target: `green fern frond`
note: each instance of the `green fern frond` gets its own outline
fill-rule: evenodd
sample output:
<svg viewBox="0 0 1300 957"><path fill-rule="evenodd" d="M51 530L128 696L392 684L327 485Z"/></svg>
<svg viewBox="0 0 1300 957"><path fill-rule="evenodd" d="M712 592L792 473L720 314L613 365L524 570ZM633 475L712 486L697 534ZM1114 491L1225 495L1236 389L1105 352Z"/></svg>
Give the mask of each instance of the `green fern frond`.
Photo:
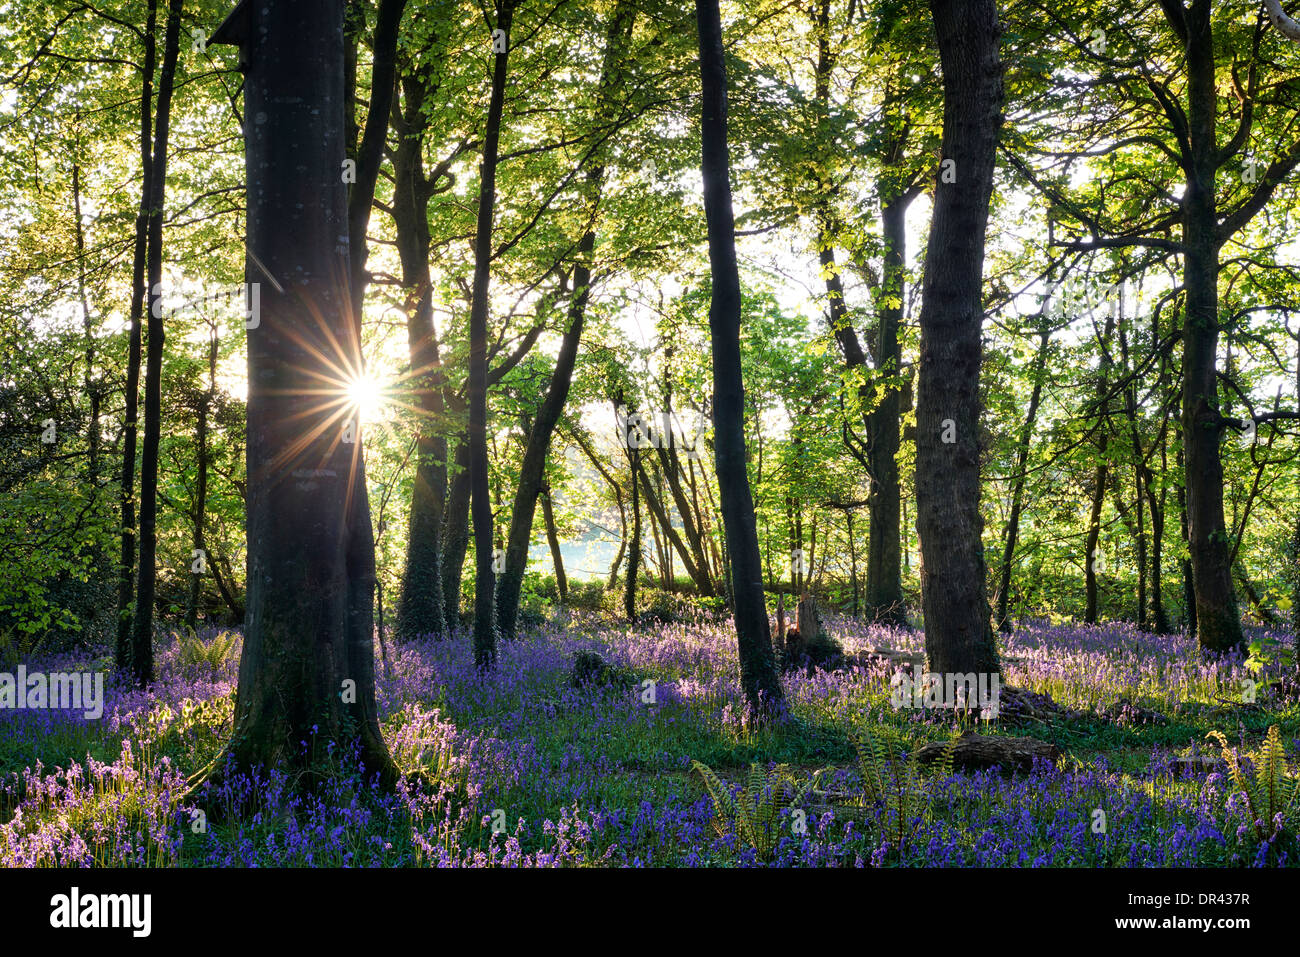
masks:
<svg viewBox="0 0 1300 957"><path fill-rule="evenodd" d="M1219 731L1208 732L1207 738L1216 740L1228 769L1234 792L1241 794L1258 838L1262 841L1271 840L1280 830L1295 829L1300 822L1300 805L1297 800L1300 795L1300 773L1288 767L1279 727L1273 724L1269 729L1260 748L1250 756L1255 771L1253 779L1245 772L1237 752L1229 747L1226 737Z"/></svg>
<svg viewBox="0 0 1300 957"><path fill-rule="evenodd" d="M879 736L873 735L868 728L862 728L853 738L863 788L862 803L881 806L882 826L890 828L890 837L897 846L902 846L915 832L916 828L933 820L933 798L914 753L909 753L905 758ZM955 740L950 740L936 763L941 777L951 776Z"/></svg>
<svg viewBox="0 0 1300 957"><path fill-rule="evenodd" d="M720 838L730 830L754 849L760 860L770 860L781 837L781 819L785 812L802 802L811 789L816 777L800 783L791 772L788 765L778 765L767 771L755 763L751 766L745 787L736 794L706 765L698 761L692 761L692 770L699 774L712 801L714 810L713 825Z"/></svg>

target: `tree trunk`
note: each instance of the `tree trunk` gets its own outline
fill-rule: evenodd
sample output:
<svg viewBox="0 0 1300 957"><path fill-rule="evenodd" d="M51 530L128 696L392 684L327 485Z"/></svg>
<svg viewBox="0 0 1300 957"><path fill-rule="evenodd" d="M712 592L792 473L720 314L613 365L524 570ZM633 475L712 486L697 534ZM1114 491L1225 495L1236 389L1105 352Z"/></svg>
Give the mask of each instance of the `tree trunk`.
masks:
<svg viewBox="0 0 1300 957"><path fill-rule="evenodd" d="M1188 85L1187 133L1191 164L1183 200L1184 285L1186 297L1183 343L1182 416L1190 548L1199 643L1204 652L1219 653L1243 646L1242 632L1231 576L1228 539L1223 514L1223 475L1219 444L1222 425L1218 408L1216 360L1219 327L1217 290L1218 262L1216 191L1217 147L1215 132L1217 96L1210 2L1197 0L1185 9Z"/></svg>
<svg viewBox="0 0 1300 957"><path fill-rule="evenodd" d="M702 91L702 176L712 281L710 313L714 399L715 462L731 571L733 613L738 639L741 681L752 716L774 716L784 708L784 698L772 650L753 502L748 479L743 415L745 410L740 346L741 292L736 257L727 136L727 83L718 0L696 0Z"/></svg>
<svg viewBox="0 0 1300 957"><path fill-rule="evenodd" d="M461 587L464 565L469 539L470 497L469 448L467 437L462 435L458 441L454 459L455 473L449 481L443 533L444 547L442 558L442 580L444 607L449 629L461 622Z"/></svg>
<svg viewBox="0 0 1300 957"><path fill-rule="evenodd" d="M196 489L194 506L192 543L194 552L204 556L204 563L215 567L215 561L208 563L204 532L209 466L208 441L208 421L210 410L216 394L216 371L218 348L217 327L212 327L208 355L208 366L209 374L208 387L200 400L196 439ZM196 631L202 592L202 576L192 570L191 588L187 609L186 624L191 631Z"/></svg>
<svg viewBox="0 0 1300 957"><path fill-rule="evenodd" d="M878 405L871 417L871 437L868 454L872 482L869 499L870 533L867 579L867 602L876 621L899 626L907 624L901 578L901 495L897 458L900 442L901 391L896 388L885 388ZM882 271L883 297L880 309L876 365L878 375L896 377L901 374L901 350L899 346L899 331L902 324L906 243L905 216L912 197L897 197L881 206L885 250Z"/></svg>
<svg viewBox="0 0 1300 957"><path fill-rule="evenodd" d="M1197 635L1197 625L1194 572L1190 558L1183 558L1180 566L1185 614L1185 628L1190 636ZM1178 494L1180 509L1180 528L1185 545L1190 549L1190 533L1186 502L1187 498L1185 488L1179 487ZM1182 452L1178 458L1183 458Z"/></svg>
<svg viewBox="0 0 1300 957"><path fill-rule="evenodd" d="M982 266L997 139L1001 123L1002 69L998 54L999 27L994 0L931 0L944 80L943 160L935 190L934 209L926 259L921 316L921 348L916 419L916 476L917 526L922 552L921 577L926 647L931 671L942 673L996 673L999 667L986 592L980 506L979 453L982 298Z"/></svg>
<svg viewBox="0 0 1300 957"><path fill-rule="evenodd" d="M858 617L860 609L860 598L858 564L853 515L851 510L845 509L846 527L850 556L850 565L852 600L852 617Z"/></svg>
<svg viewBox="0 0 1300 957"><path fill-rule="evenodd" d="M707 568L701 568L696 565L688 548L672 524L671 519L650 481L650 474L641 461L639 454L634 460L636 464L634 477L639 476L642 489L653 520L657 525L652 527L652 532L657 527L682 559L687 574L703 595L713 595L715 591ZM667 566L666 556L662 563Z"/></svg>
<svg viewBox="0 0 1300 957"><path fill-rule="evenodd" d="M122 522L118 592L118 616L115 655L116 668L124 673L130 666L134 597L134 578L136 539L135 482L138 432L138 405L142 350L142 329L146 298L148 236L153 194L153 134L153 81L156 64L156 30L157 0L149 0L144 39L144 55L139 140L142 169L142 190L135 226L123 438L123 458L120 483L120 503Z"/></svg>
<svg viewBox="0 0 1300 957"><path fill-rule="evenodd" d="M368 248L366 235L390 121L391 107L395 88L396 58L400 24L407 0L379 0L377 17L372 42L371 89L364 131L358 144L355 140L355 120L350 121L348 144L350 153L355 142L355 179L348 197L348 226L350 258L350 286L352 315L360 322L369 277L366 271ZM344 104L351 116L355 110L355 95ZM354 75L348 85L355 88Z"/></svg>
<svg viewBox="0 0 1300 957"><path fill-rule="evenodd" d="M1026 469L1037 412L1040 402L1050 335L1050 329L1045 325L1040 334L1040 344L1034 371L1034 382L1024 424L1019 437L1011 508L1005 533L999 587L996 619L1000 632L1010 633L1012 629L1009 619L1009 600L1014 560L1026 481Z"/></svg>
<svg viewBox="0 0 1300 957"><path fill-rule="evenodd" d="M475 543L475 588L474 651L477 667L485 669L494 668L496 656L496 626L494 612L495 576L493 554L493 513L490 499L487 444L488 301L491 262L496 172L508 61L509 36L514 0L498 0L497 29L502 31L503 41L495 49L493 72L482 159L475 244L475 263L470 320L469 369L468 397L470 410L468 435L472 525Z"/></svg>
<svg viewBox="0 0 1300 957"><path fill-rule="evenodd" d="M79 162L74 158L71 172L74 206L74 235L78 267L77 284L83 322L83 332L86 342L84 355L86 365L83 377L83 385L90 407L88 442L87 478L93 495L98 499L100 483L100 456L101 434L100 427L102 394L100 381L95 377L96 353L93 324L87 292L85 231L82 219L81 186Z"/></svg>
<svg viewBox="0 0 1300 957"><path fill-rule="evenodd" d="M136 602L131 645L131 673L137 686L144 687L153 680L153 618L156 578L158 468L161 431L161 375L165 333L162 315L162 235L171 103L179 49L183 0L170 0L159 83L152 169L146 266L149 288L149 314L146 322L144 428L141 446L141 474L139 516L139 557L137 569Z"/></svg>
<svg viewBox="0 0 1300 957"><path fill-rule="evenodd" d="M560 604L567 604L567 578L565 572L560 544L557 533L551 496L549 489L541 496L545 530L550 550L554 568Z"/></svg>
<svg viewBox="0 0 1300 957"><path fill-rule="evenodd" d="M703 595L710 596L715 593L709 572L708 556L705 551L702 533L694 518L693 509L680 480L681 468L679 455L674 447L662 447L657 450L663 475L682 522L683 533L690 550L694 564L699 574L699 579L696 583Z"/></svg>
<svg viewBox="0 0 1300 957"><path fill-rule="evenodd" d="M560 351L547 393L529 432L516 490L507 541L505 567L496 584L496 610L498 630L503 638L513 639L515 635L521 587L527 564L537 498L543 489L545 467L553 433L561 415L570 389L583 325L591 276L588 262L582 261L575 268L575 295L569 311L570 324L562 339ZM579 256L589 257L594 246L595 232L587 231L580 244ZM549 513L549 503L543 506Z"/></svg>
<svg viewBox="0 0 1300 957"><path fill-rule="evenodd" d="M447 486L447 436L439 431L444 428L443 376L437 334L434 327L429 252L428 204L435 186L424 174L422 158L427 121L425 85L413 76L403 78L404 108L395 112L398 143L392 157L395 184L392 206L405 299L408 349L413 400L420 413L416 421L416 461L408 523L407 549L397 612L397 635L404 640L426 635L442 638L458 613L458 606L447 606L443 588L443 525Z"/></svg>
<svg viewBox="0 0 1300 957"><path fill-rule="evenodd" d="M1108 477L1108 464L1106 459L1108 435L1104 432L1105 424L1098 441L1098 463L1094 472L1093 491L1085 550L1085 580L1086 600L1085 623L1096 624L1098 620L1098 583L1096 561L1099 541L1101 517Z"/></svg>
<svg viewBox="0 0 1300 957"><path fill-rule="evenodd" d="M640 572L642 527L639 493L640 484L637 477L639 450L631 448L629 455L631 478L631 488L632 536L628 554L623 600L625 616L629 623L636 622L636 596L637 580Z"/></svg>
<svg viewBox="0 0 1300 957"><path fill-rule="evenodd" d="M390 784L397 774L379 728L374 695L373 540L359 434L343 381L336 397L320 397L322 381L338 382L339 370L361 369L359 326L352 314L348 279L347 198L341 175L345 153L343 0L265 4L242 2L208 41L239 44L247 68L244 88L248 242L247 279L262 282L260 320L248 333L247 539L249 554L247 617L230 756L238 767L281 765L311 773L326 759L326 741L359 748L361 764Z"/></svg>

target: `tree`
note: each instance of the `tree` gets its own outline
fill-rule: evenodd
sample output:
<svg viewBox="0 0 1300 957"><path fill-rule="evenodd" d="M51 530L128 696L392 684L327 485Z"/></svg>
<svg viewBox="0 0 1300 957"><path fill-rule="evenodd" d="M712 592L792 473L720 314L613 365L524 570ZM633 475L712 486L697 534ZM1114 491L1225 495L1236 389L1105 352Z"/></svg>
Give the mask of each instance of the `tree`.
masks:
<svg viewBox="0 0 1300 957"><path fill-rule="evenodd" d="M726 70L718 0L696 0L702 93L701 133L702 171L712 284L709 320L712 349L715 460L727 549L730 558L733 616L737 631L742 688L754 716L776 716L785 703L774 659L764 594L754 506L749 483L743 418L745 406L740 344L741 291L736 255L728 151Z"/></svg>
<svg viewBox="0 0 1300 957"><path fill-rule="evenodd" d="M591 261L596 243L595 223L605 178L606 130L619 106L615 97L621 85L622 63L635 21L636 9L625 0L620 0L610 13L595 109L599 142L589 153L584 195L587 216L585 229L577 246L572 280L573 288L568 310L568 323L545 396L529 431L516 489L506 547L505 566L496 585L497 619L501 636L512 639L515 634L521 587L526 567L537 499L543 488L545 467L552 436L568 399L593 281ZM558 548L552 548L559 583L563 594L564 582ZM551 500L548 493L543 503L550 533Z"/></svg>
<svg viewBox="0 0 1300 957"><path fill-rule="evenodd" d="M1033 377L1033 386L1019 438L1016 459L1016 471L1013 480L1012 503L1005 533L997 602L996 621L1000 632L1010 633L1012 629L1009 614L1010 591L1026 481L1026 468L1036 419L1041 397L1051 330L1045 323L1039 333L1039 347Z"/></svg>
<svg viewBox="0 0 1300 957"><path fill-rule="evenodd" d="M499 0L493 37L494 65L480 173L480 184L475 244L475 261L470 322L469 383L469 464L472 524L475 543L475 591L474 646L476 664L481 668L493 668L496 656L496 626L494 613L495 565L493 553L493 515L488 476L487 425L489 280L493 249L492 236L500 130L508 68L509 36L515 0Z"/></svg>
<svg viewBox="0 0 1300 957"><path fill-rule="evenodd" d="M1158 17L1149 8L1110 7L1104 43L1066 27L1061 54L1077 58L1057 81L1058 101L1077 101L1082 90L1094 95L1097 102L1052 126L1072 144L1052 177L1030 171L1031 181L1050 198L1067 230L1053 239L1056 246L1071 252L1136 248L1148 264L1179 256L1183 302L1180 428L1189 564L1194 603L1188 610L1203 650L1216 654L1242 646L1240 618L1231 577L1230 536L1224 517L1224 457L1221 446L1228 429L1243 425L1221 412L1220 386L1237 387L1218 365L1221 336L1232 327L1221 301L1221 284L1239 285L1263 260L1257 237L1244 235L1300 161L1300 145L1292 131L1297 102L1289 75L1268 55L1266 14L1258 8L1254 17L1207 0L1160 0ZM1070 191L1063 180L1075 160L1095 168L1085 189ZM1256 425L1296 415L1290 411L1253 417ZM1059 26L1068 13L1054 6L1047 16Z"/></svg>
<svg viewBox="0 0 1300 957"><path fill-rule="evenodd" d="M178 57L183 0L171 0L168 11L162 68L160 72L154 146L149 183L150 188L146 262L149 309L144 372L145 392L139 513L139 556L130 657L132 675L137 685L144 686L153 680L153 619L156 578L159 441L161 436L161 375L165 332L161 310L163 202L165 194L171 103Z"/></svg>
<svg viewBox="0 0 1300 957"><path fill-rule="evenodd" d="M940 673L996 673L999 669L986 592L980 502L979 459L981 331L983 317L982 270L998 133L1001 124L1002 68L998 53L999 27L994 0L930 0L943 74L944 112L941 161L926 257L920 319L921 345L917 400L916 477L917 528L922 550L921 582L926 648L931 670Z"/></svg>
<svg viewBox="0 0 1300 957"><path fill-rule="evenodd" d="M260 283L260 310L248 331L247 534L250 574L234 730L227 754L238 766L279 765L311 770L325 755L325 742L357 746L365 768L391 782L397 773L379 729L374 694L374 552L356 410L347 397L347 387L361 368L360 341L350 308L347 189L344 180L344 0L292 0L266 5L242 0L208 41L240 45L244 84L248 238L246 280Z"/></svg>

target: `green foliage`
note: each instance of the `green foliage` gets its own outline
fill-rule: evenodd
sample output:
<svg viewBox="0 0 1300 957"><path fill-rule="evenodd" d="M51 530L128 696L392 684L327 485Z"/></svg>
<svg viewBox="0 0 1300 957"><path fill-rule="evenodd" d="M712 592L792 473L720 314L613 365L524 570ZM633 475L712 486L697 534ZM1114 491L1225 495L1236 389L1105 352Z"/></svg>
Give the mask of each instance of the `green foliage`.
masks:
<svg viewBox="0 0 1300 957"><path fill-rule="evenodd" d="M232 658L240 638L235 632L222 632L205 642L194 634L177 633L178 660L182 669L187 671L197 669L217 672Z"/></svg>
<svg viewBox="0 0 1300 957"><path fill-rule="evenodd" d="M19 631L13 625L0 631L0 668L11 672L21 663L31 660L44 644L44 638Z"/></svg>
<svg viewBox="0 0 1300 957"><path fill-rule="evenodd" d="M1300 822L1300 770L1288 767L1279 727L1273 724L1269 729L1260 748L1248 755L1254 771L1253 777L1243 765L1237 751L1229 746L1222 732L1212 731L1206 737L1217 741L1228 768L1235 792L1242 796L1254 830L1260 841L1270 841L1284 830L1293 833Z"/></svg>
<svg viewBox="0 0 1300 957"><path fill-rule="evenodd" d="M575 610L592 612L601 610L604 604L607 593L603 581L593 580L580 580L570 581L568 589L568 606Z"/></svg>
<svg viewBox="0 0 1300 957"><path fill-rule="evenodd" d="M1269 635L1265 635L1250 642L1248 646L1248 657L1244 665L1249 671L1257 675L1274 666L1289 669L1294 664L1294 650L1291 644Z"/></svg>
<svg viewBox="0 0 1300 957"><path fill-rule="evenodd" d="M746 785L736 793L708 766L698 761L692 761L692 770L700 776L713 803L714 811L713 824L720 838L731 832L754 849L760 861L770 860L781 837L781 816L799 805L812 789L815 777L803 782L798 781L787 765L778 765L766 770L753 763Z"/></svg>
<svg viewBox="0 0 1300 957"><path fill-rule="evenodd" d="M874 734L864 726L853 738L863 790L861 796L864 805L880 807L882 814L882 826L895 848L901 848L920 827L933 820L933 801L931 791L923 775L914 750L903 756L882 734ZM954 741L950 739L936 765L940 780L952 774Z"/></svg>

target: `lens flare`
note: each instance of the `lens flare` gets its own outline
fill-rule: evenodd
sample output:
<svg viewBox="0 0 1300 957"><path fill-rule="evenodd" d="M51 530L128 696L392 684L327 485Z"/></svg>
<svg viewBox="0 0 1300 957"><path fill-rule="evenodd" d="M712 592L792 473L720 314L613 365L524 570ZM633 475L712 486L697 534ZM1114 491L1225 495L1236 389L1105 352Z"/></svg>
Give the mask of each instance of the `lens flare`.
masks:
<svg viewBox="0 0 1300 957"><path fill-rule="evenodd" d="M363 422L373 422L380 416L388 401L385 383L368 371L348 381L346 390L347 400L358 413Z"/></svg>

